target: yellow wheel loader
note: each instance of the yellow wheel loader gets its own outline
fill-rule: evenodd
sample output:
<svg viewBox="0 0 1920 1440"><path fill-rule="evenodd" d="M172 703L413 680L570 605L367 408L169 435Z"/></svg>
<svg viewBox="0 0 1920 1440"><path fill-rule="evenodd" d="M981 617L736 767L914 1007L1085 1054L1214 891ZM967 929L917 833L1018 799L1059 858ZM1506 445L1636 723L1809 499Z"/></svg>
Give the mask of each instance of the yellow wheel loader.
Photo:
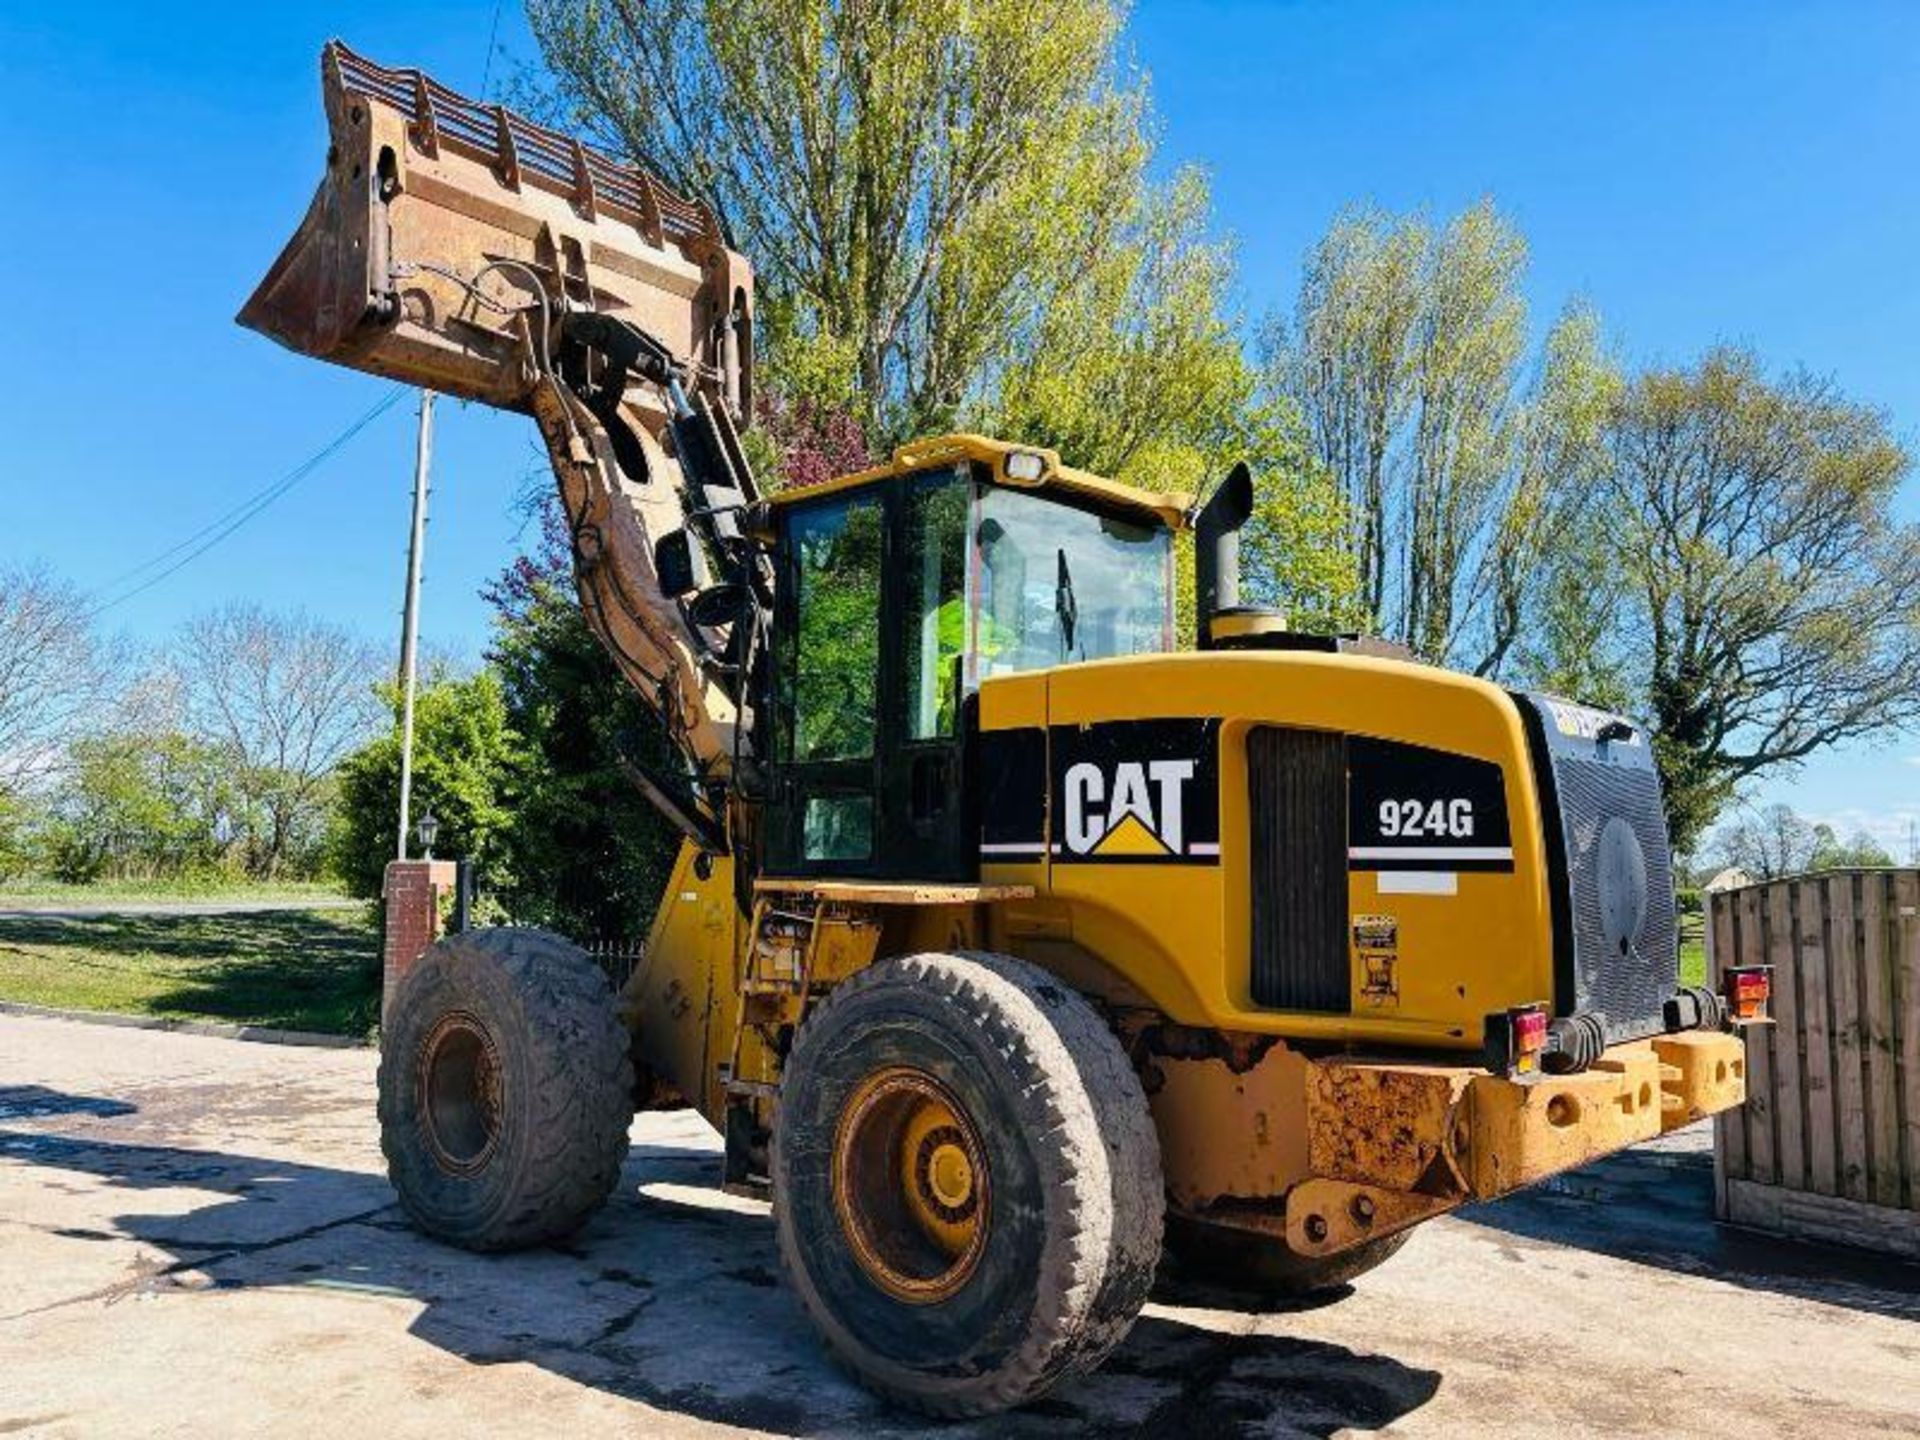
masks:
<svg viewBox="0 0 1920 1440"><path fill-rule="evenodd" d="M753 280L708 208L575 140L329 44L321 62L332 146L312 209L239 318L299 352L533 416L553 463L586 619L672 736L680 764L632 777L685 840L638 967L618 991L577 946L515 927L452 935L426 954L394 994L384 1029L379 1108L392 1178L409 1213L431 1235L483 1250L547 1242L581 1225L616 1185L635 1108L691 1103L723 1136L723 1184L770 1198L789 1281L836 1356L877 1392L936 1415L977 1415L1024 1403L1097 1364L1127 1335L1163 1255L1278 1293L1336 1286L1383 1260L1419 1222L1742 1103L1745 1024L1765 1018L1767 973L1732 972L1722 992L1679 987L1669 849L1648 735L1631 720L1432 667L1363 639L1292 634L1278 616L1240 603L1237 540L1253 491L1240 468L1202 505L1076 471L1050 451L960 434L911 443L875 469L801 490L762 494L735 431L752 410ZM1198 650L1176 645L1173 547L1184 530L1198 548Z"/></svg>

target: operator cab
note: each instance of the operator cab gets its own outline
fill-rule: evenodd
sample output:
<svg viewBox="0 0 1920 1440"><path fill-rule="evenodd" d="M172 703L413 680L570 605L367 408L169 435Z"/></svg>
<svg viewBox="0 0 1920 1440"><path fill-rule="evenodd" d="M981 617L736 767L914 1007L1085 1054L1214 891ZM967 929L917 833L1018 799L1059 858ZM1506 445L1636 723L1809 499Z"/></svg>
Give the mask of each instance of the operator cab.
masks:
<svg viewBox="0 0 1920 1440"><path fill-rule="evenodd" d="M971 774L979 686L996 677L1086 661L1165 652L1174 648L1172 531L1185 523L1185 497L1149 493L1062 467L1051 453L956 435L902 449L886 466L776 497L776 604L770 698L774 733L765 858L771 874L969 881L977 876L979 827Z"/></svg>

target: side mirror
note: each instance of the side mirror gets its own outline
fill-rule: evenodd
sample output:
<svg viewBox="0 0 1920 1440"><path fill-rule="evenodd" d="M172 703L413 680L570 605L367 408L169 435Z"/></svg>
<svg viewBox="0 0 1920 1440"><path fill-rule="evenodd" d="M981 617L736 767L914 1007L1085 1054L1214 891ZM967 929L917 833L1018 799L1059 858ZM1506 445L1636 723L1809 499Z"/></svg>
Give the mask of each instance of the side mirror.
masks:
<svg viewBox="0 0 1920 1440"><path fill-rule="evenodd" d="M663 594L670 598L677 598L696 588L698 583L696 564L691 538L683 527L663 535L654 544L654 562L659 585Z"/></svg>

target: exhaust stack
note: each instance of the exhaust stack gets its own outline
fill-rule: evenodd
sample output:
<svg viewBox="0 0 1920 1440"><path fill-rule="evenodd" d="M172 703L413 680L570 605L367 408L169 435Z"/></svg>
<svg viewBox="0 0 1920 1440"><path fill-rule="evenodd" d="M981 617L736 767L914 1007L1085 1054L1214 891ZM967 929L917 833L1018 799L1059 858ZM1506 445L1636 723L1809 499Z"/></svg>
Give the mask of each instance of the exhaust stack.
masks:
<svg viewBox="0 0 1920 1440"><path fill-rule="evenodd" d="M1282 635L1287 627L1283 612L1267 607L1241 605L1239 534L1253 513L1254 495L1251 474L1245 463L1241 461L1213 493L1195 519L1197 639L1199 649L1240 648L1262 644L1260 637Z"/></svg>

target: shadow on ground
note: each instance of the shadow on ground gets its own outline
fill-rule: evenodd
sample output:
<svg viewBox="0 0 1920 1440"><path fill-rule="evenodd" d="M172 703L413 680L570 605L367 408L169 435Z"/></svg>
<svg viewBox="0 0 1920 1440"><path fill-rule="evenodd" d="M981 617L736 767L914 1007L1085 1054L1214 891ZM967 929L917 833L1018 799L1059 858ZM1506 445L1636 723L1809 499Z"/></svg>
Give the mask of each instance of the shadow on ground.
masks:
<svg viewBox="0 0 1920 1440"><path fill-rule="evenodd" d="M1800 1242L1719 1225L1713 1218L1713 1155L1702 1139L1688 1148L1668 1143L1643 1146L1605 1158L1496 1203L1463 1208L1459 1218L1508 1236L1516 1243L1575 1247L1669 1271L1707 1277L1749 1289L1767 1291L1903 1319L1920 1319L1920 1265L1839 1247Z"/></svg>
<svg viewBox="0 0 1920 1440"><path fill-rule="evenodd" d="M77 1115L95 1118L113 1118L136 1113L138 1107L128 1102L109 1098L74 1095L34 1084L0 1086L0 1121L33 1120Z"/></svg>
<svg viewBox="0 0 1920 1440"><path fill-rule="evenodd" d="M1020 1414L973 1426L926 1427L885 1408L833 1369L781 1280L766 1210L711 1189L717 1159L710 1149L638 1144L615 1200L566 1247L495 1257L476 1256L427 1241L407 1226L383 1177L239 1155L129 1144L13 1128L0 1130L0 1158L77 1174L132 1192L188 1190L215 1197L181 1214L118 1214L117 1233L73 1233L106 1242L129 1237L174 1257L160 1269L125 1281L127 1293L278 1287L401 1297L420 1303L411 1333L474 1364L528 1363L617 1395L697 1418L793 1435L838 1431L877 1435L1001 1436L1318 1434L1383 1427L1425 1403L1440 1385L1437 1373L1325 1343L1265 1335L1208 1328L1161 1313L1147 1316L1103 1369ZM38 1096L44 1116L102 1114L84 1096L58 1101Z"/></svg>
<svg viewBox="0 0 1920 1440"><path fill-rule="evenodd" d="M203 914L121 914L0 917L0 961L37 959L48 970L66 971L73 996L15 996L49 1004L140 1011L290 1029L365 1036L377 1018L381 979L380 941L368 910L332 910Z"/></svg>

